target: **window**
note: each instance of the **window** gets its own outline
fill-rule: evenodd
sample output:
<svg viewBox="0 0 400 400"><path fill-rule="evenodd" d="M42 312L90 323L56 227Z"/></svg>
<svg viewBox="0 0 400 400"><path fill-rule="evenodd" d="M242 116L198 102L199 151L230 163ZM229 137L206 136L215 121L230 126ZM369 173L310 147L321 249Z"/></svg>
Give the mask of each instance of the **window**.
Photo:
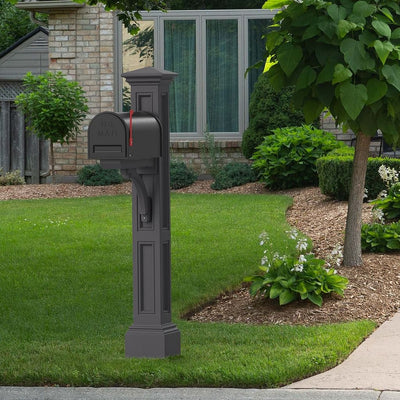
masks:
<svg viewBox="0 0 400 400"><path fill-rule="evenodd" d="M196 21L190 20L168 20L164 22L164 69L178 73L178 75L171 84L170 91L170 129L172 133L187 132L193 133L197 131L196 118L196 68L197 64L196 55Z"/></svg>
<svg viewBox="0 0 400 400"><path fill-rule="evenodd" d="M231 139L240 139L242 134L248 123L248 105L251 92L262 68L251 69L245 78L247 68L263 58L265 50L265 40L261 37L267 33L273 16L272 12L265 10L217 10L197 11L186 11L151 12L143 15L143 23L148 23L137 36L125 41L125 50L123 54L123 70L126 71L146 66L150 59L155 67L179 73L170 86L170 126L172 139L193 139L202 137L205 131L212 133L216 138ZM134 56L138 59L135 66L129 59ZM127 42L132 44L130 52L126 51Z"/></svg>

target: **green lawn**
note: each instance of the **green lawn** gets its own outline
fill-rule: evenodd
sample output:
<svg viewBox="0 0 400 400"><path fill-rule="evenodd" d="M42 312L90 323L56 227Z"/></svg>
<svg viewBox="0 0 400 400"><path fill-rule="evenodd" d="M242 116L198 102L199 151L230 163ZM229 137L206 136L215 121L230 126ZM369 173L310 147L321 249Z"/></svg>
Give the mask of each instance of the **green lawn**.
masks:
<svg viewBox="0 0 400 400"><path fill-rule="evenodd" d="M181 320L180 315L195 306L210 299L227 288L237 286L245 275L255 272L261 255L257 237L262 230L281 243L280 252L287 251L285 211L292 199L283 196L209 195L184 195L172 194L172 297L173 317L182 334L182 355L162 360L128 359L124 358L124 335L132 321L132 299L131 200L130 196L0 202L0 385L41 385L45 384L111 386L208 386L275 387L329 368L347 356L374 328L374 324L368 321L315 327L257 326L194 323Z"/></svg>

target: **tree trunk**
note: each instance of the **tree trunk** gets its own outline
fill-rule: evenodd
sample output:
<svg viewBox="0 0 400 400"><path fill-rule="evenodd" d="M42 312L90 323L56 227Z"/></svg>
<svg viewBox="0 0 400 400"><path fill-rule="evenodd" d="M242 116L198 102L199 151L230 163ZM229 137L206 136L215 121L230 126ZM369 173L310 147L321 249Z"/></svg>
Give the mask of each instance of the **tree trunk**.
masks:
<svg viewBox="0 0 400 400"><path fill-rule="evenodd" d="M51 178L53 185L55 182L54 167L55 163L54 156L54 144L52 140L50 141L51 159Z"/></svg>
<svg viewBox="0 0 400 400"><path fill-rule="evenodd" d="M364 195L365 181L371 137L359 132L357 136L350 191L349 196L345 235L344 250L344 266L362 266L361 234L362 214L362 207Z"/></svg>

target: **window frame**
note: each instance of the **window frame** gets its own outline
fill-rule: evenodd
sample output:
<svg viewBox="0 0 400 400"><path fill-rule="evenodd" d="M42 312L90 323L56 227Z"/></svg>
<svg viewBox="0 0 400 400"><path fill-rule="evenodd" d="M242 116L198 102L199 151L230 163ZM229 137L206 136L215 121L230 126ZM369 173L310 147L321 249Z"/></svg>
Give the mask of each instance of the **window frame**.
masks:
<svg viewBox="0 0 400 400"><path fill-rule="evenodd" d="M277 11L258 9L234 9L230 10L170 10L166 13L158 11L142 12L143 21L154 21L154 67L164 69L164 20L192 20L196 21L196 122L197 132L171 132L171 141L177 141L188 140L192 141L204 138L204 133L207 128L206 113L206 26L207 20L238 20L238 94L239 98L238 107L238 132L210 132L218 140L241 140L243 131L247 128L249 117L249 89L248 78L244 76L249 63L248 47L249 33L249 20L258 19L272 19ZM119 71L120 76L122 69L122 41L117 39L116 45L121 59ZM117 93L122 92L122 78L120 77ZM118 21L118 30L122 32L122 24ZM118 100L120 109L122 109L122 102ZM197 60L204 60L200 64ZM121 32L116 37L121 37Z"/></svg>

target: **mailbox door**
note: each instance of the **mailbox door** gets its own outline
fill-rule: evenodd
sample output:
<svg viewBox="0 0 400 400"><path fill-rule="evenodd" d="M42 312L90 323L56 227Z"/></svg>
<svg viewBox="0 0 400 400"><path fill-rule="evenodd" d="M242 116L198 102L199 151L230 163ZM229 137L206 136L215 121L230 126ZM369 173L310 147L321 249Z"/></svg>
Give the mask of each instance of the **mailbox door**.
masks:
<svg viewBox="0 0 400 400"><path fill-rule="evenodd" d="M117 113L109 112L104 112L95 116L89 125L88 132L88 142L89 158L96 159L123 159L127 158L127 136L128 134L126 125Z"/></svg>

